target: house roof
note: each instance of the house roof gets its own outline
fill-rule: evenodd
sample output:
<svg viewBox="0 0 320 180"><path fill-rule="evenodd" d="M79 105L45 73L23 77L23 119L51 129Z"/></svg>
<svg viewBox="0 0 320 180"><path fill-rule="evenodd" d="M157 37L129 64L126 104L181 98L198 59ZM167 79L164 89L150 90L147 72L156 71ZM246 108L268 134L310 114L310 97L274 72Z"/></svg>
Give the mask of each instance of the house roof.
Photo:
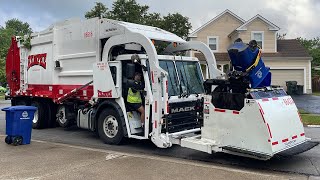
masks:
<svg viewBox="0 0 320 180"><path fill-rule="evenodd" d="M284 40L277 40L277 48L278 52L274 53L262 53L262 58L266 57L275 58L311 58L307 51L301 44L298 40L294 39L288 39ZM228 53L214 53L215 57L217 61L230 61L230 59ZM204 60L204 55L201 53L195 53L195 55L200 61L203 60Z"/></svg>
<svg viewBox="0 0 320 180"><path fill-rule="evenodd" d="M215 21L225 14L228 13L234 17L242 23L245 23L245 20L244 20L235 14L231 11L227 9L221 13L206 23L200 27L198 28L189 35L189 37L197 37L196 34L197 33L211 23Z"/></svg>
<svg viewBox="0 0 320 180"><path fill-rule="evenodd" d="M277 43L278 52L280 53L281 57L311 57L307 51L308 50L304 47L302 45L298 40L294 39L287 39L285 40L278 40Z"/></svg>
<svg viewBox="0 0 320 180"><path fill-rule="evenodd" d="M256 19L260 19L261 20L269 26L269 30L273 31L277 31L281 29L280 28L268 20L261 16L262 15L257 14L257 15L253 17L237 28L236 30L240 31L243 30L247 30L246 26L248 25Z"/></svg>

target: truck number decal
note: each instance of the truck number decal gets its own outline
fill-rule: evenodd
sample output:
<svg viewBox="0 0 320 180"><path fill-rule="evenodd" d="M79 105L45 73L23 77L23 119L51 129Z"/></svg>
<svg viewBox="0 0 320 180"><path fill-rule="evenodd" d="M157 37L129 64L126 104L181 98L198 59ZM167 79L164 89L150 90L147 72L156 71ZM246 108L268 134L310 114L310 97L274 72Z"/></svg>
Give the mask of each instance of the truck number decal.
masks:
<svg viewBox="0 0 320 180"><path fill-rule="evenodd" d="M93 32L91 31L86 32L84 34L84 38L89 38L93 37Z"/></svg>
<svg viewBox="0 0 320 180"><path fill-rule="evenodd" d="M46 68L46 61L47 53L44 53L42 54L29 55L28 58L28 65L27 69L28 69L33 66L38 65L44 68L45 70Z"/></svg>
<svg viewBox="0 0 320 180"><path fill-rule="evenodd" d="M97 63L97 67L101 70L105 70L107 66L107 64L105 63Z"/></svg>
<svg viewBox="0 0 320 180"><path fill-rule="evenodd" d="M287 99L283 99L284 104L288 106L291 105L295 104L292 98L285 98Z"/></svg>

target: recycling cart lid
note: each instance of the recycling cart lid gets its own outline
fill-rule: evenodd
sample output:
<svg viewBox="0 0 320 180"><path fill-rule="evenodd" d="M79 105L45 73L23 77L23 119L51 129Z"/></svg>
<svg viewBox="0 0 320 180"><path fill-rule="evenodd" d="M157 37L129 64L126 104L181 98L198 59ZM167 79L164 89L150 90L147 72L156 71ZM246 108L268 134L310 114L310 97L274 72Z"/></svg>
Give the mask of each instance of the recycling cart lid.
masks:
<svg viewBox="0 0 320 180"><path fill-rule="evenodd" d="M5 111L29 111L27 110L36 111L37 109L37 107L31 106L10 106L12 107L7 107L0 110Z"/></svg>

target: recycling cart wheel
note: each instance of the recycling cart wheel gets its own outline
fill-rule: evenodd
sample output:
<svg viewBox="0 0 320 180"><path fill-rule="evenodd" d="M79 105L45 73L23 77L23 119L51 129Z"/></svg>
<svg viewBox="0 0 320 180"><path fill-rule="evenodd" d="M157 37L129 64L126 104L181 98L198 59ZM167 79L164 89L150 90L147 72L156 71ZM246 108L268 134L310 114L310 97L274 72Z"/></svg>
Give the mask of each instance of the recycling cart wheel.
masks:
<svg viewBox="0 0 320 180"><path fill-rule="evenodd" d="M11 144L12 143L12 139L11 136L6 136L5 141L7 144Z"/></svg>
<svg viewBox="0 0 320 180"><path fill-rule="evenodd" d="M16 137L14 137L13 140L12 144L15 146L23 144L22 143L22 137L18 136Z"/></svg>

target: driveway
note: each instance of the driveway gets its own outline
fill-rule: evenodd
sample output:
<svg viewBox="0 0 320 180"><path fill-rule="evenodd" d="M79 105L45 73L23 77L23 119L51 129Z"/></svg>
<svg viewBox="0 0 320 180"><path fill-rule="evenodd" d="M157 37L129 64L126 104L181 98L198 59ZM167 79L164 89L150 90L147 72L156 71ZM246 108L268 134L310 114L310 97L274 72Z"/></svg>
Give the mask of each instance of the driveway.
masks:
<svg viewBox="0 0 320 180"><path fill-rule="evenodd" d="M295 103L298 108L298 109L302 109L310 113L319 114L320 114L320 96L308 95L301 95L299 96L292 96L293 100L294 98Z"/></svg>

